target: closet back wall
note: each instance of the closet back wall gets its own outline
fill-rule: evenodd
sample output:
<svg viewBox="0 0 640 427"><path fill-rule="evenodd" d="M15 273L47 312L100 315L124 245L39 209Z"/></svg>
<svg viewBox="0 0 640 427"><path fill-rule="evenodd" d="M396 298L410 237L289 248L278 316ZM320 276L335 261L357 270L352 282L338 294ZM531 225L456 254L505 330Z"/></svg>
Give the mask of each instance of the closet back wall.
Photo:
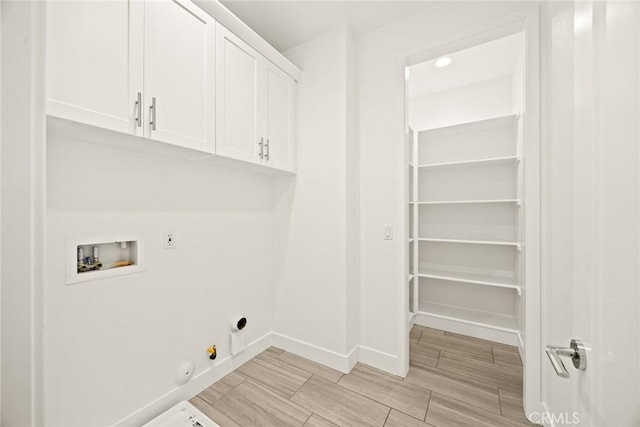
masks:
<svg viewBox="0 0 640 427"><path fill-rule="evenodd" d="M46 308L46 425L111 425L176 388L174 380L179 364L186 360L195 361L195 376L211 366L205 350L208 345L218 344L218 362L229 355L229 320L238 313L248 316L247 343L258 339L272 330L272 262L269 255L272 247L272 178L229 169L217 168L81 142L51 138L48 142L47 171L48 212ZM140 236L147 269L139 273L70 285L65 285L65 239L73 236L124 235ZM176 248L169 250L163 249L163 234L168 231L175 233Z"/></svg>
<svg viewBox="0 0 640 427"><path fill-rule="evenodd" d="M416 131L440 127L509 115L514 111L514 104L511 94L513 90L513 79L510 75L493 79L469 85L430 94L424 97L409 99L408 104L408 123Z"/></svg>

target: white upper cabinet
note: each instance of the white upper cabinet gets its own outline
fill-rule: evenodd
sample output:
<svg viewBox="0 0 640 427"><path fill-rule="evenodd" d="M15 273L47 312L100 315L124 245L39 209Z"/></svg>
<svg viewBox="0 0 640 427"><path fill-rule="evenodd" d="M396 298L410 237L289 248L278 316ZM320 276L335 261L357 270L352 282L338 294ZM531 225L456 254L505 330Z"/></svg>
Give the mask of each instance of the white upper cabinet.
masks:
<svg viewBox="0 0 640 427"><path fill-rule="evenodd" d="M220 24L217 24L216 47L217 112L216 117L217 130L216 141L216 154L261 164L284 170L291 171L295 170L294 127L295 80L281 70Z"/></svg>
<svg viewBox="0 0 640 427"><path fill-rule="evenodd" d="M293 172L295 168L294 119L296 78L300 71L226 10L213 7L213 16L219 16L243 37L234 34L190 0L121 0L99 1L47 1L47 114L69 120L194 150L200 153L167 148L187 158L203 159L213 154ZM146 144L143 151L158 152L160 145ZM110 141L115 146L121 141Z"/></svg>
<svg viewBox="0 0 640 427"><path fill-rule="evenodd" d="M72 1L47 1L47 110L48 114L121 132L142 135L142 129L136 121L138 110L136 103L143 90L143 48L144 4L138 1L108 1L94 2Z"/></svg>
<svg viewBox="0 0 640 427"><path fill-rule="evenodd" d="M216 123L217 127L216 138L216 153L220 155L261 164L264 153L264 136L262 132L264 125L261 120L262 113L260 103L261 72L264 60L260 54L220 24L217 24L216 39Z"/></svg>
<svg viewBox="0 0 640 427"><path fill-rule="evenodd" d="M145 66L144 75L145 135L156 140L208 152L215 152L215 21L208 15L189 1L181 0L154 0L145 2Z"/></svg>
<svg viewBox="0 0 640 427"><path fill-rule="evenodd" d="M266 88L265 100L266 106L265 110L266 114L266 137L265 158L266 164L272 167L289 171L295 171L294 118L295 89L296 85L294 80L277 67L269 62L265 62L266 66L265 72Z"/></svg>

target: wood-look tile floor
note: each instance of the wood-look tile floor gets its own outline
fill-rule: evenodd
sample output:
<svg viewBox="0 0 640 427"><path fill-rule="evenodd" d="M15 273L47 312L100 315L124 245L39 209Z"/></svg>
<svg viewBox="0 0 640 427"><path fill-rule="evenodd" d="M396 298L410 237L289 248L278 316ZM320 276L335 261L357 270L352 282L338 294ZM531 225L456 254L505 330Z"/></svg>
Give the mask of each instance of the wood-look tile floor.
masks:
<svg viewBox="0 0 640 427"><path fill-rule="evenodd" d="M192 399L190 402L222 427L232 426L310 426L314 427L335 426L385 426L389 427L464 426L531 426L524 416L522 405L522 367L516 348L509 346L415 325L410 334L410 369L406 378L396 377L359 363L350 374L345 374L273 347L260 354Z"/></svg>

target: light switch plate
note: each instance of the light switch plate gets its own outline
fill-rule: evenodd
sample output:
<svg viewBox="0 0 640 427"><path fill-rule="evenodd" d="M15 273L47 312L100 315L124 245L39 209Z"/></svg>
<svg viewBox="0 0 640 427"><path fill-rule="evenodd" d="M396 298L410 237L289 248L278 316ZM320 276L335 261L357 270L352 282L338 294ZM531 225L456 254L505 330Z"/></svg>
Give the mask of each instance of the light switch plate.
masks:
<svg viewBox="0 0 640 427"><path fill-rule="evenodd" d="M393 229L391 225L385 225L383 231L384 239L387 240L392 240L393 238Z"/></svg>

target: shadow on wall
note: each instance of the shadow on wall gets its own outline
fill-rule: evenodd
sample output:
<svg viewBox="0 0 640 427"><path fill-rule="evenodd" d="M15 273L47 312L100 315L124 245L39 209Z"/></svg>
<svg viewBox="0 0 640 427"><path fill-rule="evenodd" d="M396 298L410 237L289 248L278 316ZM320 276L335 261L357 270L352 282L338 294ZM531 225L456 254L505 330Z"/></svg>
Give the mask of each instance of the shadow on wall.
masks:
<svg viewBox="0 0 640 427"><path fill-rule="evenodd" d="M166 212L219 212L223 213L244 212L270 212L282 197L287 186L294 182L294 176L273 177L235 169L146 154L80 141L51 138L47 147L47 180L48 210L56 212ZM274 185L276 179L287 185Z"/></svg>

